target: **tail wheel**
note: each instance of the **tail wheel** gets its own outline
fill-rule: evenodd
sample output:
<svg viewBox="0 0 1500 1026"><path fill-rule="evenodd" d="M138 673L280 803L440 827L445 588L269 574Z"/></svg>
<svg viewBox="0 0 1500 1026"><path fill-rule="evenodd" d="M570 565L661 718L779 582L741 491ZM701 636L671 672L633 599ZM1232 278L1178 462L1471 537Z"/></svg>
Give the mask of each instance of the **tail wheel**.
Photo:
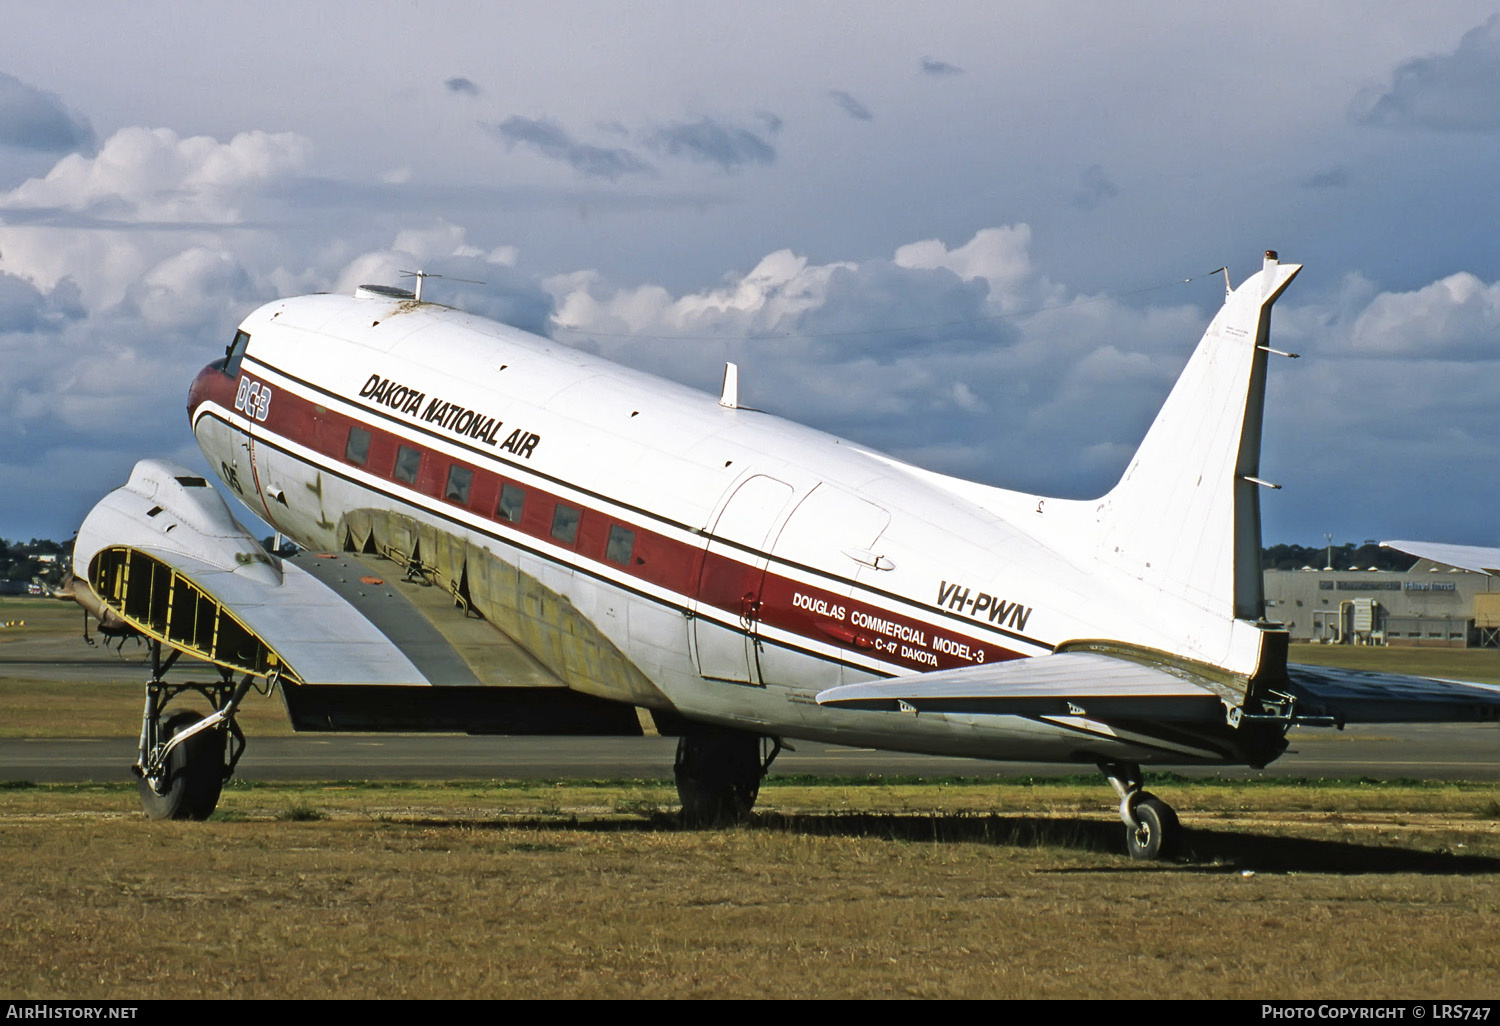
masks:
<svg viewBox="0 0 1500 1026"><path fill-rule="evenodd" d="M1148 792L1143 792L1140 798L1132 807L1137 823L1125 827L1127 849L1132 858L1144 860L1159 860L1172 858L1176 853L1180 839L1180 825L1174 810L1168 805Z"/></svg>
<svg viewBox="0 0 1500 1026"><path fill-rule="evenodd" d="M153 820L206 820L213 813L220 795L224 778L224 735L221 729L212 729L193 736L172 751L160 777L153 778L143 777L138 780L138 791L146 815ZM204 718L200 713L180 712L168 719L161 730L164 739L169 740Z"/></svg>

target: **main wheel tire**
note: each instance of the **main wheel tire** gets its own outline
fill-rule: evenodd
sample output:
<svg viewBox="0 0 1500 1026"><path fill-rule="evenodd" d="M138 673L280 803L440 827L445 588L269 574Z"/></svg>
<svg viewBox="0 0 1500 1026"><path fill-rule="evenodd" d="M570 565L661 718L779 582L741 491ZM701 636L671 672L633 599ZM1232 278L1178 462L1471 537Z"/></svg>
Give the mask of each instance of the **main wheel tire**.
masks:
<svg viewBox="0 0 1500 1026"><path fill-rule="evenodd" d="M138 792L146 815L153 820L206 820L214 812L223 784L223 733L216 729L197 734L173 750L167 761L160 792L144 777L138 780ZM166 721L162 732L169 740L204 718L200 713L180 712Z"/></svg>
<svg viewBox="0 0 1500 1026"><path fill-rule="evenodd" d="M680 817L683 824L690 827L728 826L742 822L749 814L757 798L762 772L759 735L720 728L701 728L679 737L674 774L682 807Z"/></svg>
<svg viewBox="0 0 1500 1026"><path fill-rule="evenodd" d="M1136 803L1133 810L1138 823L1137 827L1126 826L1126 845L1131 858L1145 860L1163 860L1172 858L1176 853L1180 839L1180 824L1174 811L1169 805L1147 792Z"/></svg>

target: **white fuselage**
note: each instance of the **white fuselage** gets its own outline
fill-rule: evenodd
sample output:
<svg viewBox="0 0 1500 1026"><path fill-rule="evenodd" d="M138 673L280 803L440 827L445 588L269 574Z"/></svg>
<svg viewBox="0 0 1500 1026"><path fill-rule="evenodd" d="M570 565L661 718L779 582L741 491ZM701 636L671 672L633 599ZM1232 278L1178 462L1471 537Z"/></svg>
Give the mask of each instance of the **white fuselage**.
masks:
<svg viewBox="0 0 1500 1026"><path fill-rule="evenodd" d="M725 408L712 397L452 309L382 298L311 296L268 303L245 320L248 348L230 376L218 364L200 373L189 410L199 444L226 484L256 513L308 549L329 551L344 544L340 526L350 511L383 511L409 517L488 552L573 605L650 683L654 692L633 700L701 720L779 735L1002 759L1089 761L1102 757L1148 762L1230 761L1232 756L1206 732L1158 731L1071 717L874 714L819 706L813 696L841 683L1042 655L1071 640L1104 639L1227 662L1239 643L1233 622L1097 561L1085 527L1087 504L1027 496L946 478L754 410Z"/></svg>

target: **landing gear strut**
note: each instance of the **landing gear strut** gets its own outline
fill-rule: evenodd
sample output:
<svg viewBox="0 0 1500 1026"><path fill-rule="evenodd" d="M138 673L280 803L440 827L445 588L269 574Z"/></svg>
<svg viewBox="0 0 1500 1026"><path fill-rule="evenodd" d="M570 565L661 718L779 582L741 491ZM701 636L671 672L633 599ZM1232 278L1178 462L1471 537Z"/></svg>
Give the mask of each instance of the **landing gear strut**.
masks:
<svg viewBox="0 0 1500 1026"><path fill-rule="evenodd" d="M1098 765L1120 796L1120 816L1125 825L1126 848L1132 858L1144 860L1170 859L1175 855L1181 841L1181 828L1173 808L1142 787L1143 780L1139 764L1101 760Z"/></svg>
<svg viewBox="0 0 1500 1026"><path fill-rule="evenodd" d="M680 736L674 766L674 774L682 806L681 821L689 827L722 826L739 823L747 817L755 802L761 781L783 746L779 739L731 729L694 725Z"/></svg>
<svg viewBox="0 0 1500 1026"><path fill-rule="evenodd" d="M131 769L138 779L138 790L146 816L155 820L205 820L214 812L224 781L228 780L245 748L245 738L234 717L243 698L255 680L248 674L236 685L231 671L221 668L219 682L170 684L163 679L181 654L174 649L163 660L160 641L151 641L152 677L148 682L137 763ZM187 691L201 695L214 711L209 715L183 710L163 719L165 707Z"/></svg>

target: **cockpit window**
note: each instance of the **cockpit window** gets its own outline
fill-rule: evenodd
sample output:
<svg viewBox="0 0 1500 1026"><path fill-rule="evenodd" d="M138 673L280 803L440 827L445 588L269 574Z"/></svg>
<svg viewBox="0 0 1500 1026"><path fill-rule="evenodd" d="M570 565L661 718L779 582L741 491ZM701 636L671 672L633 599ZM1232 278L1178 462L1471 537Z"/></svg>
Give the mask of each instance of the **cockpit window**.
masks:
<svg viewBox="0 0 1500 1026"><path fill-rule="evenodd" d="M236 334L230 346L226 348L226 360L223 372L230 377L237 378L240 370L240 365L250 340L250 335L241 329Z"/></svg>

